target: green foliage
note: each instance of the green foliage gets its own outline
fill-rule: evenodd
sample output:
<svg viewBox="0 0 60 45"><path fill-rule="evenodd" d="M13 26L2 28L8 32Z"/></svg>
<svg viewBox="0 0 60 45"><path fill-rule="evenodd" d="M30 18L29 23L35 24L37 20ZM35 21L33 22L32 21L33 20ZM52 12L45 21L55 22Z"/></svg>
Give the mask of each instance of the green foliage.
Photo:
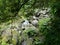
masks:
<svg viewBox="0 0 60 45"><path fill-rule="evenodd" d="M36 35L36 32L33 30L31 30L27 33L29 37L32 37Z"/></svg>
<svg viewBox="0 0 60 45"><path fill-rule="evenodd" d="M3 40L2 41L1 45L10 45L6 43L7 42Z"/></svg>
<svg viewBox="0 0 60 45"><path fill-rule="evenodd" d="M59 18L60 16L59 17L60 14L59 12L60 8L60 4L59 6L60 2L57 3L54 3L52 7L51 8L52 10L51 11L52 15L57 16L57 14Z"/></svg>
<svg viewBox="0 0 60 45"><path fill-rule="evenodd" d="M13 18L17 16L19 11L24 4L25 6L25 2L26 3L30 0L25 0L27 1L23 0L24 1L17 0L0 0L0 22L5 22L11 19L15 19Z"/></svg>
<svg viewBox="0 0 60 45"><path fill-rule="evenodd" d="M36 45L41 45L42 44L39 37L35 37L34 42L33 44Z"/></svg>
<svg viewBox="0 0 60 45"><path fill-rule="evenodd" d="M44 30L46 33L47 28L46 30L46 26L48 29L47 25L50 19L51 18L42 18L44 19L40 19L39 23L39 27L40 31L44 33Z"/></svg>
<svg viewBox="0 0 60 45"><path fill-rule="evenodd" d="M45 45L60 45L59 41L60 43L60 34L59 36L60 32L60 12L59 14L60 10L60 2L58 0L54 3L53 4L51 8L52 12L51 10L52 17L51 15L51 21L50 19L51 22L50 27L51 25L50 30L48 28L48 32L46 36L46 40Z"/></svg>
<svg viewBox="0 0 60 45"><path fill-rule="evenodd" d="M28 17L34 14L34 10L35 8L40 8L45 6L48 6L50 0L0 0L0 22L5 22L5 21L11 20L11 19L14 19L16 16L18 16L18 12L21 12L23 17L24 16L24 17ZM21 11L21 10L23 10ZM48 1L48 2L47 2ZM23 12L22 12L23 11ZM21 15L20 15L21 16Z"/></svg>
<svg viewBox="0 0 60 45"><path fill-rule="evenodd" d="M41 26L47 23L50 19L51 18L42 18L44 19L40 19L39 22L39 26Z"/></svg>
<svg viewBox="0 0 60 45"><path fill-rule="evenodd" d="M39 29L40 33L39 31L38 34L37 33L37 29L36 31L31 29L25 30L23 32L23 37L24 35L26 36L22 38L25 38L27 35L27 37L31 37L35 38L34 45L43 45L40 43L39 36L41 35L37 35L39 34L41 33L46 37L44 45L60 45L60 34L59 36L60 32L60 1L58 0L0 0L0 22L6 22L13 19L17 16L18 16L18 14L19 12L19 16L23 17L24 18L30 18L28 17L34 15L35 9L39 9L43 7L50 7L51 9L51 16L52 14L51 19L49 18L44 18L39 20ZM2 40L2 41L1 45L8 45L5 40ZM15 45L16 45L16 40L14 39L12 39L12 43ZM12 22L7 23L9 24ZM16 33L17 32L13 33L16 34ZM1 27L2 27L2 26L1 25ZM37 37L37 38L36 39L36 37Z"/></svg>
<svg viewBox="0 0 60 45"><path fill-rule="evenodd" d="M38 31L31 29L27 29L29 30L25 30L24 33L28 35L28 37L32 37L36 36L37 32Z"/></svg>

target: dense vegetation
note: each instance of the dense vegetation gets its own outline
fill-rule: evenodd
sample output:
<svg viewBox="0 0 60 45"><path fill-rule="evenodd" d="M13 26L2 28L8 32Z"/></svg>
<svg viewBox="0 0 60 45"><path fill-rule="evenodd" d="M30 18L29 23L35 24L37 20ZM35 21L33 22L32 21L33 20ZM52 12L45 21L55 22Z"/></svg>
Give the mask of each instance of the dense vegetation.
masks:
<svg viewBox="0 0 60 45"><path fill-rule="evenodd" d="M24 45L24 44L27 45L60 45L60 34L59 36L60 32L60 1L58 0L0 0L0 45ZM35 27L32 23L33 26L30 26L33 28L28 28L27 26L27 29L23 28L22 30L20 26L19 29L15 30L13 28L15 27L11 27L11 28L6 30L5 27L8 27L8 25L13 23L15 25L16 26L14 23L16 23L14 22L15 20L17 24L19 25L18 23L17 23L19 20L21 24L19 24L21 25L22 24L21 21L25 20L25 19L30 21L34 19L30 17L33 16L34 16L38 17L37 21L38 19L38 23ZM45 18L41 16L42 17L37 16L39 12L39 10L42 10L40 9L45 10L45 8L50 8L49 13L48 11L48 16L50 17L46 18ZM18 32L19 30L20 32L21 29L22 33L19 32L19 34ZM3 24L6 23L6 24L4 27ZM27 44L24 42L24 41L28 42L27 43ZM23 42L25 43L23 44L21 43ZM46 15L45 13L44 15ZM43 19L40 19L41 18ZM4 30L1 30L2 29ZM44 41L41 41L42 40Z"/></svg>

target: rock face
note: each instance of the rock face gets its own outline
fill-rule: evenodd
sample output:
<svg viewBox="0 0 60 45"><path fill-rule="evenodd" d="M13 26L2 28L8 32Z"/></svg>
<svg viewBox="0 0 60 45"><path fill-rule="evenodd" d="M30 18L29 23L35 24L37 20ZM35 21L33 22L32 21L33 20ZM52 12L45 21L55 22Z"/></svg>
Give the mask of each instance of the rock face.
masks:
<svg viewBox="0 0 60 45"><path fill-rule="evenodd" d="M25 29L29 27L29 25L30 25L28 20L25 20L22 24L22 29L24 29L25 27Z"/></svg>
<svg viewBox="0 0 60 45"><path fill-rule="evenodd" d="M46 14L46 10L41 10L40 13L42 14Z"/></svg>
<svg viewBox="0 0 60 45"><path fill-rule="evenodd" d="M27 45L27 43L28 42L24 41L23 40L22 45Z"/></svg>
<svg viewBox="0 0 60 45"><path fill-rule="evenodd" d="M37 17L35 16L33 16L33 19L37 19Z"/></svg>
<svg viewBox="0 0 60 45"><path fill-rule="evenodd" d="M38 25L38 20L33 20L32 23L35 27L36 26Z"/></svg>
<svg viewBox="0 0 60 45"><path fill-rule="evenodd" d="M16 45L18 41L18 43L21 43L22 42L22 44L21 45L33 45L33 39L37 37L40 38L41 42L43 42L44 38L42 37L41 38L37 36L33 36L33 37L29 38L27 34L25 35L25 37L24 37L23 33L25 31L27 32L29 29L34 29L37 32L37 28L36 27L38 26L39 19L42 19L42 18L48 18L49 16L48 15L50 8L49 9L46 8L46 9L42 9L36 15L31 16L32 18L29 18L30 20L28 20L27 19L26 20L24 19L24 21L22 23L20 23L21 21L19 22L19 24L18 23L16 24L14 23L13 25L11 24L10 27L8 26L8 28L4 30L3 33L1 35L3 41L9 42L9 45L12 44L12 45ZM29 23L29 21L32 23ZM23 43L22 40L24 40ZM26 39L25 41L24 39ZM35 34L38 35L38 34ZM19 27L19 26L21 26ZM23 38L25 38L23 39ZM31 21L30 21L31 20ZM23 30L24 29L24 30ZM22 30L23 30L23 31ZM25 34L25 33L24 33ZM33 34L33 33L32 33ZM27 35L27 36L26 36ZM23 36L23 37L22 36ZM37 39L36 39L37 40ZM19 45L20 45L20 44Z"/></svg>

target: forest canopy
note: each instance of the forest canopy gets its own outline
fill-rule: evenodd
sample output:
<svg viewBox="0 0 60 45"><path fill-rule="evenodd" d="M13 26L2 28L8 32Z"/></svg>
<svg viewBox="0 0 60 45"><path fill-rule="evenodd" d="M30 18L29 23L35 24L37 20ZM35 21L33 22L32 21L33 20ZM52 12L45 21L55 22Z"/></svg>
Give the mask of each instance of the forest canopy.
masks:
<svg viewBox="0 0 60 45"><path fill-rule="evenodd" d="M25 13L21 15L25 16L24 15L26 16L33 15L34 11L34 9L39 8L46 7L50 7L48 6L53 5L51 4L57 1L55 0L50 1L52 0L0 0L0 22L4 22L14 18L14 17L18 16L18 13L21 9L22 11L21 12ZM29 11L29 12L28 13L28 11Z"/></svg>

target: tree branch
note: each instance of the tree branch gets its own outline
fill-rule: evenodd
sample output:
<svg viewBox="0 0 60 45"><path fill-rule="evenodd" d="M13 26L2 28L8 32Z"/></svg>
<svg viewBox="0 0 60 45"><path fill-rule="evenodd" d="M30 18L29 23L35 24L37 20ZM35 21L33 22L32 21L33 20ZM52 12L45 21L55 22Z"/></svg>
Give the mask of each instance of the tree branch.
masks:
<svg viewBox="0 0 60 45"><path fill-rule="evenodd" d="M18 6L19 4L18 9L15 14L14 17L16 17L19 11L29 0L25 0L25 2L24 3L20 5L20 0L17 1L19 1Z"/></svg>

